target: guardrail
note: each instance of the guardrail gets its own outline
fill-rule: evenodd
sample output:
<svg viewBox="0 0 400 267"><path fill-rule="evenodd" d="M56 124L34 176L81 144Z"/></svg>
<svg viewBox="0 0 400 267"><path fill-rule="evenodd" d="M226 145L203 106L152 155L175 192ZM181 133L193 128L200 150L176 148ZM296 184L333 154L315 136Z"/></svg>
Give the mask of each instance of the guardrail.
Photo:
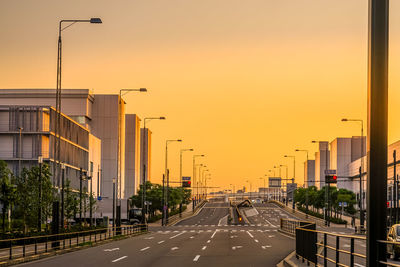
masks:
<svg viewBox="0 0 400 267"><path fill-rule="evenodd" d="M314 224L315 226L315 223L308 221L303 221L292 219L281 218L280 223L280 230L285 233L290 235L295 236L296 234L296 228L311 224Z"/></svg>
<svg viewBox="0 0 400 267"><path fill-rule="evenodd" d="M121 236L125 236L134 235L148 231L148 226L147 225L138 225L115 227L76 232L56 234L22 238L0 240L0 261L7 261L39 255L53 251L68 249L81 246L90 246L94 243L100 242L108 239L112 239Z"/></svg>

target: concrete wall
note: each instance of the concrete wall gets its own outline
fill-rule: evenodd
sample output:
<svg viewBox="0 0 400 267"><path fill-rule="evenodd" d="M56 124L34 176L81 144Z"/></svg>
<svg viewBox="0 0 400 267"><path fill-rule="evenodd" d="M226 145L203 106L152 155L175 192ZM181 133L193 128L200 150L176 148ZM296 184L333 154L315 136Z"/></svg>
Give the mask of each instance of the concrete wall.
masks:
<svg viewBox="0 0 400 267"><path fill-rule="evenodd" d="M89 134L89 171L91 171L92 180L91 181L92 192L95 198L101 194L101 140L91 134Z"/></svg>
<svg viewBox="0 0 400 267"><path fill-rule="evenodd" d="M306 187L312 186L316 186L315 177L315 160L309 160L307 161L306 161L304 166L305 168L305 179L304 183Z"/></svg>
<svg viewBox="0 0 400 267"><path fill-rule="evenodd" d="M347 168L346 170L348 164L351 163L352 153L352 138L335 138L330 144L331 151L330 156L331 154L330 161L330 168L336 170L336 174L340 177L338 178L337 187L342 188L348 189L352 188L351 183L348 179L342 178L340 176L346 176Z"/></svg>
<svg viewBox="0 0 400 267"><path fill-rule="evenodd" d="M135 114L126 114L125 116L126 120L125 135L126 142L125 143L125 196L129 197L137 193L137 190L139 186L140 176L140 121L139 117Z"/></svg>

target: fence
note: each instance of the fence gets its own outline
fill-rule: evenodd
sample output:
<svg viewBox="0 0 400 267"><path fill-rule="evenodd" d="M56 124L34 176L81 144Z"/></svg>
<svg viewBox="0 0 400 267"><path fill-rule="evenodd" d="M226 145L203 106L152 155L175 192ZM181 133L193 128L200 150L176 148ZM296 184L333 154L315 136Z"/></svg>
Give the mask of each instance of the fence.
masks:
<svg viewBox="0 0 400 267"><path fill-rule="evenodd" d="M281 218L280 223L280 230L285 233L290 235L295 236L296 234L296 228L307 225L312 224L316 225L315 224L315 223L307 221L300 221L298 220Z"/></svg>
<svg viewBox="0 0 400 267"><path fill-rule="evenodd" d="M90 246L94 243L100 242L108 239L112 239L121 236L125 236L134 235L148 231L148 225L134 225L132 226L125 226L110 228L106 228L86 231L66 233L51 235L38 236L32 237L0 240L0 261L4 261L28 257L30 256L39 255L53 251L72 248L82 246Z"/></svg>

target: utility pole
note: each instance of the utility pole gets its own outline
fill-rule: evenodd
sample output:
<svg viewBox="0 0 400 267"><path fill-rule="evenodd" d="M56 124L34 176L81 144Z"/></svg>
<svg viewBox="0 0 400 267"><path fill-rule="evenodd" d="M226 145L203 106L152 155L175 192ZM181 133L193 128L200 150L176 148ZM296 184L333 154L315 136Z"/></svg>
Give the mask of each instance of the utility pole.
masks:
<svg viewBox="0 0 400 267"><path fill-rule="evenodd" d="M366 266L375 266L381 261L386 261L386 244L381 244L379 252L377 249L378 240L386 240L386 217L387 185L387 151L388 129L388 50L389 28L389 0L369 0L369 40L368 73L368 122L367 147L368 149L367 158L368 165L367 172L367 248L366 253L367 257Z"/></svg>

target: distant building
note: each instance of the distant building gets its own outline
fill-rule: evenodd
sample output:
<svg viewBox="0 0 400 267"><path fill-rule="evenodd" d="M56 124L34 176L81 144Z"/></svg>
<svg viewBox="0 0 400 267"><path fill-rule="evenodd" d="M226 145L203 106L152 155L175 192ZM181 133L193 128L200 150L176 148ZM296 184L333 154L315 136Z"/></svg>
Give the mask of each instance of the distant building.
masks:
<svg viewBox="0 0 400 267"><path fill-rule="evenodd" d="M125 185L124 187L125 191L124 195L128 198L136 193L139 186L140 178L140 121L139 117L135 114L126 114L125 117L126 124L125 131Z"/></svg>
<svg viewBox="0 0 400 267"><path fill-rule="evenodd" d="M329 143L327 142L319 142L319 151L315 153L315 177L316 185L319 189L325 186L325 170L330 168L329 167L330 156L329 149Z"/></svg>
<svg viewBox="0 0 400 267"><path fill-rule="evenodd" d="M305 171L305 179L304 183L305 187L314 186L316 186L315 175L315 160L308 160L305 162L304 169L305 167L304 173Z"/></svg>
<svg viewBox="0 0 400 267"><path fill-rule="evenodd" d="M140 180L142 184L143 182L143 177L145 177L146 182L151 180L151 137L152 133L147 127L146 129L142 128L141 131L141 137L140 156L141 160L140 167ZM144 175L143 174L144 171Z"/></svg>

